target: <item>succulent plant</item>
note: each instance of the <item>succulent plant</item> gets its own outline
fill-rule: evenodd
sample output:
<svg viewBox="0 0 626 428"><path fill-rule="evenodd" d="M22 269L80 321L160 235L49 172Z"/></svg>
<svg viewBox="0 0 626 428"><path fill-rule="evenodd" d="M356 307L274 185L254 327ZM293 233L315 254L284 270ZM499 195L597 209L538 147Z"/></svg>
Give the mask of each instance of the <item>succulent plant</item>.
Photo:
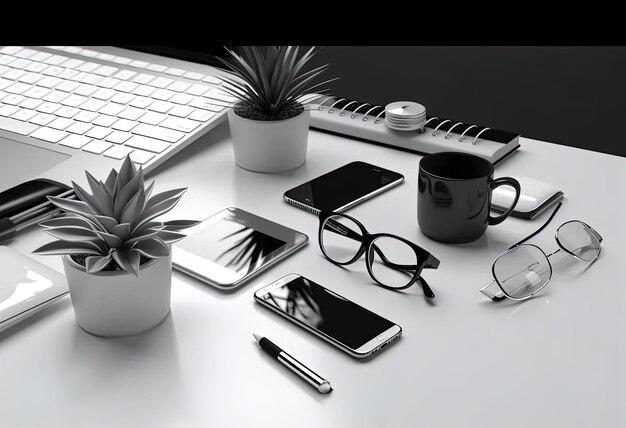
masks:
<svg viewBox="0 0 626 428"><path fill-rule="evenodd" d="M298 54L301 48L292 46L276 46L256 47L242 47L242 56L227 48L230 55L228 59L218 58L227 67L229 75L223 77L226 82L222 89L239 100L234 111L240 116L256 120L275 120L286 119L300 114L304 109L301 103L302 99L313 91L319 93L326 90L315 89L337 79L332 79L318 83L314 83L315 79L328 68L328 64L306 71L305 67L319 49L312 47L302 55Z"/></svg>
<svg viewBox="0 0 626 428"><path fill-rule="evenodd" d="M198 221L184 220L163 222L155 221L155 218L169 211L178 203L186 188L175 189L152 195L154 181L145 189L142 169L137 170L128 156L118 172L113 168L105 182L99 181L86 171L87 180L92 193L88 192L76 183L71 182L77 199L66 199L49 196L50 202L65 212L63 216L51 219L40 224L45 232L58 239L42 246L33 252L37 254L84 256L87 273L97 272L104 269L113 270L121 269L138 276L141 260L168 257L171 244L185 237L180 230L196 225Z"/></svg>

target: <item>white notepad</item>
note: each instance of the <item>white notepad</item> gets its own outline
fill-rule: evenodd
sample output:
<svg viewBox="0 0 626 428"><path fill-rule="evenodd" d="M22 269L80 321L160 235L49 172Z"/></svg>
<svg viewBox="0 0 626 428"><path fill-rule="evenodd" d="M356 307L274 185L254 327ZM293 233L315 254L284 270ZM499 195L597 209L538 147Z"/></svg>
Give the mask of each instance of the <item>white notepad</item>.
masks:
<svg viewBox="0 0 626 428"><path fill-rule="evenodd" d="M5 246L0 246L0 259L2 263L2 275L0 275L0 331L5 329L28 317L69 293L65 277L59 273Z"/></svg>

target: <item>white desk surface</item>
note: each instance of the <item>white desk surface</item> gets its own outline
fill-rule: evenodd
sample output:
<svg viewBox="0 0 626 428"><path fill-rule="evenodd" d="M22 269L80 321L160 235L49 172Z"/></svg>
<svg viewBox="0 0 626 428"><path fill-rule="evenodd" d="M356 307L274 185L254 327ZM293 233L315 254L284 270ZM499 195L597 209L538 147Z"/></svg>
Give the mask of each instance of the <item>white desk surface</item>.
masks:
<svg viewBox="0 0 626 428"><path fill-rule="evenodd" d="M564 255L555 257L553 279L543 293L529 301L492 303L477 291L491 279L491 261L507 247L536 229L546 218L545 214L533 221L511 219L491 228L479 241L464 245L442 245L421 235L416 218L417 173L420 156L312 131L306 164L292 172L270 175L249 172L235 166L227 125L222 125L155 172L157 188L190 187L171 217L201 219L228 206L237 206L299 230L311 237L307 247L267 271L233 294L225 294L177 272L173 274L171 314L161 325L146 334L122 339L105 339L92 336L77 327L69 297L0 336L0 426L123 427L531 427L626 427L626 199L622 190L626 180L626 159L521 138L522 150L496 168L496 175L529 175L561 187L567 200L550 226L532 241L548 250L555 249L554 231L563 221L580 218L604 236L602 256L591 268ZM283 203L284 190L358 158L405 174L405 183L349 211L370 230L400 234L429 250L442 261L438 270L423 272L437 295L434 306L426 302L419 286L399 294L372 285L363 262L344 270L324 260L317 243L317 217ZM297 272L402 325L403 338L367 362L357 361L253 302L253 291L290 272ZM330 381L336 390L323 396L264 354L252 339L253 332L267 336ZM27 254L48 239L43 232L33 229L11 242L9 246ZM37 257L41 262L62 271L60 257Z"/></svg>

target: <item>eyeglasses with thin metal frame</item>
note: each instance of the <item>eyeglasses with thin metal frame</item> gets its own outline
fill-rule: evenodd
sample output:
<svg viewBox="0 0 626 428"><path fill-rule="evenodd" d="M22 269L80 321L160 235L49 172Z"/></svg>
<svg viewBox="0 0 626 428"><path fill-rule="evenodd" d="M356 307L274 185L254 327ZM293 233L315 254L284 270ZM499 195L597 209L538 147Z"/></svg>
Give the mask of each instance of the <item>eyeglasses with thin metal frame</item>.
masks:
<svg viewBox="0 0 626 428"><path fill-rule="evenodd" d="M417 245L397 235L385 233L370 234L362 224L354 218L345 214L328 211L319 211L319 226L318 239L321 251L328 260L337 265L344 266L354 263L366 253L365 261L368 272L377 285L392 290L402 290L408 288L417 282L421 285L425 296L429 298L435 298L434 293L426 281L421 277L421 273L424 268L435 269L439 266L440 261L430 253ZM346 261L338 260L330 255L324 244L324 235L329 232L343 236L361 244L354 252L354 256ZM392 261L385 255L379 245L376 245L376 241L382 238L388 238L397 240L411 248L415 255L416 264L399 264ZM380 281L374 273L372 265L376 254L385 266L392 269L406 274L409 278L406 283L398 286L391 285ZM347 219L354 223L360 230L356 231L339 221L341 219Z"/></svg>
<svg viewBox="0 0 626 428"><path fill-rule="evenodd" d="M561 224L554 235L559 248L547 255L541 248L535 245L524 243L542 231L552 220L562 205L561 201L557 206L545 224L532 234L512 246L497 257L492 266L492 274L495 279L479 290L479 291L492 300L497 301L507 298L519 301L529 299L546 287L552 276L552 267L549 258L562 250L579 261L588 262L590 266L600 257L602 237L590 225L578 220L571 220ZM540 258L527 265L520 263L519 269L503 278L495 271L498 264L504 261L516 264L511 260L521 248L527 248ZM586 246L572 249L559 238L559 232L573 226L578 227L578 231L586 234L592 247ZM580 251L590 248L595 252L592 257L587 259L580 256ZM537 274L534 270L542 265L547 271ZM512 290L508 288L507 281L515 283L516 288ZM518 278L524 278L523 282Z"/></svg>

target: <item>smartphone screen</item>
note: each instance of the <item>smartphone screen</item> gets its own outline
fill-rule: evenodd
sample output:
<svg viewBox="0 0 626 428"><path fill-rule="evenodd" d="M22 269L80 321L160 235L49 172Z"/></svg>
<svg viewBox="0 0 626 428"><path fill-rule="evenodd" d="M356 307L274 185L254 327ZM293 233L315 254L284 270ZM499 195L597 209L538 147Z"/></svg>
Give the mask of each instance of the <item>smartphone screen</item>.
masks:
<svg viewBox="0 0 626 428"><path fill-rule="evenodd" d="M356 161L341 167L285 192L285 199L297 202L319 210L332 211L338 212L360 202L397 184L401 183L404 178L401 174L364 162Z"/></svg>
<svg viewBox="0 0 626 428"><path fill-rule="evenodd" d="M262 300L273 309L290 318L294 318L307 326L324 334L352 349L356 350L396 325L390 321L346 299L310 280L297 275L294 279L281 286L262 295L257 295L257 298Z"/></svg>

